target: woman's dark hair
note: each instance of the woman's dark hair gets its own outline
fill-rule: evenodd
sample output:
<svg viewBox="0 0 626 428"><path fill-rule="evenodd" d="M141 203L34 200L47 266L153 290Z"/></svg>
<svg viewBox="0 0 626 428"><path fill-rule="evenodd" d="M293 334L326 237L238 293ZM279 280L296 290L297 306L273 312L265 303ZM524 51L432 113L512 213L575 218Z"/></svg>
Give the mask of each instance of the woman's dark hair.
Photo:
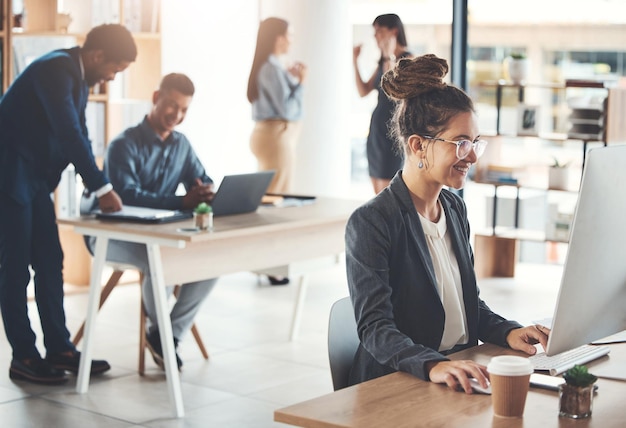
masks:
<svg viewBox="0 0 626 428"><path fill-rule="evenodd" d="M446 61L432 54L428 54L411 59L407 58L400 59L396 67L392 68L383 75L381 82L381 87L390 99L397 101L390 128L392 134L395 138L399 147L404 148L409 136L414 135L423 135L435 136L442 132L450 119L459 113L475 111L472 100L462 89L446 84L443 80L449 69Z"/></svg>
<svg viewBox="0 0 626 428"><path fill-rule="evenodd" d="M124 26L117 24L103 24L93 28L89 31L83 44L82 49L87 51L94 50L103 50L105 61L110 62L119 62L124 61L131 62L135 61L137 54L137 48L131 33Z"/></svg>
<svg viewBox="0 0 626 428"><path fill-rule="evenodd" d="M395 14L384 14L376 17L372 25L376 25L388 28L389 29L397 29L397 35L396 39L398 44L404 47L408 46L406 38L404 26L399 16Z"/></svg>
<svg viewBox="0 0 626 428"><path fill-rule="evenodd" d="M190 78L184 74L180 73L171 73L163 77L160 84L159 91L163 92L170 90L175 90L186 96L193 96L195 91L194 85Z"/></svg>
<svg viewBox="0 0 626 428"><path fill-rule="evenodd" d="M258 98L258 91L257 78L260 68L267 60L274 50L277 37L286 35L289 25L287 21L283 19L274 17L270 17L262 21L259 26L257 37L256 47L252 66L248 81L247 98L251 103Z"/></svg>

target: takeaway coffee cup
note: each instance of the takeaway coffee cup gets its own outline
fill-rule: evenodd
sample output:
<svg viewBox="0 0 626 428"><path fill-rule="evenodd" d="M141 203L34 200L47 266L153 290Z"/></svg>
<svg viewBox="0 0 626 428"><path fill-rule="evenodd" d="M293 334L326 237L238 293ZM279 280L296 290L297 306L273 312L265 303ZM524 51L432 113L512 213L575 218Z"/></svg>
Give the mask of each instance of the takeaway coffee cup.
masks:
<svg viewBox="0 0 626 428"><path fill-rule="evenodd" d="M530 376L534 370L532 363L527 358L507 355L493 357L487 367L487 371L489 372L492 395L492 401L494 414L499 417L518 418L523 416L524 408L529 386Z"/></svg>

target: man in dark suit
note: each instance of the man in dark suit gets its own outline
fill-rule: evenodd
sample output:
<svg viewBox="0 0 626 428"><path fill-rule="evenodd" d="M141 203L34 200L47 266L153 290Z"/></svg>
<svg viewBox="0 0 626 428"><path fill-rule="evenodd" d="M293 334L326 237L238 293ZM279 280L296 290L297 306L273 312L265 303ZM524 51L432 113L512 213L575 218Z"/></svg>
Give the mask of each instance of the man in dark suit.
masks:
<svg viewBox="0 0 626 428"><path fill-rule="evenodd" d="M96 193L102 211L118 211L123 204L104 174L96 165L86 127L85 110L90 87L113 79L117 73L124 70L136 59L137 48L130 32L121 25L106 24L94 28L88 33L83 46L53 51L36 60L17 77L0 102L0 305L5 331L13 352L9 374L11 379L48 384L58 384L67 381L65 370L77 373L80 355L70 340L63 305L63 254L59 239L54 207L50 194L58 185L62 171L72 162L88 189ZM27 287L31 278L29 267L34 271L35 296L44 337L46 356L43 360L36 346L36 337L30 325L27 306ZM92 374L102 373L111 368L106 361L93 361L91 369Z"/></svg>

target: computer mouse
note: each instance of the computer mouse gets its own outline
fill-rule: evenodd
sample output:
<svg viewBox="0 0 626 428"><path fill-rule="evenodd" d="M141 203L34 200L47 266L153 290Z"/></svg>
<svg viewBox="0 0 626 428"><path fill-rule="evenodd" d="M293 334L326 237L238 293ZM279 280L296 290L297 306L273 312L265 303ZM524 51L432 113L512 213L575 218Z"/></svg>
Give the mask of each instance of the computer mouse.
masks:
<svg viewBox="0 0 626 428"><path fill-rule="evenodd" d="M482 387L478 381L474 378L469 379L472 390L478 393L486 394L490 395L491 393L491 388L489 382L487 388Z"/></svg>

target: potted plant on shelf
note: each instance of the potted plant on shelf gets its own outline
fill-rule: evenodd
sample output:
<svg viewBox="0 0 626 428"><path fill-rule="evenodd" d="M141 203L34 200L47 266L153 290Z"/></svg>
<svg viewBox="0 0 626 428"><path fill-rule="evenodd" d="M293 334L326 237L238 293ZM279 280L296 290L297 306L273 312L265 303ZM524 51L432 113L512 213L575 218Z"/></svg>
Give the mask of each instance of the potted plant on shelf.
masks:
<svg viewBox="0 0 626 428"><path fill-rule="evenodd" d="M569 186L569 162L564 163L559 161L555 156L554 161L549 169L548 182L548 187L551 189L563 190L567 190Z"/></svg>
<svg viewBox="0 0 626 428"><path fill-rule="evenodd" d="M559 387L559 416L563 416L573 418L585 418L591 416L594 388L597 377L589 372L586 366L582 365L575 365L574 367L566 371L563 376L566 382Z"/></svg>
<svg viewBox="0 0 626 428"><path fill-rule="evenodd" d="M526 81L528 76L530 65L529 61L524 53L518 52L514 52L505 58L504 63L505 74L512 83L517 84L521 84Z"/></svg>
<svg viewBox="0 0 626 428"><path fill-rule="evenodd" d="M213 228L213 216L212 207L208 204L202 201L194 210L194 222L196 227L201 230L209 230Z"/></svg>

